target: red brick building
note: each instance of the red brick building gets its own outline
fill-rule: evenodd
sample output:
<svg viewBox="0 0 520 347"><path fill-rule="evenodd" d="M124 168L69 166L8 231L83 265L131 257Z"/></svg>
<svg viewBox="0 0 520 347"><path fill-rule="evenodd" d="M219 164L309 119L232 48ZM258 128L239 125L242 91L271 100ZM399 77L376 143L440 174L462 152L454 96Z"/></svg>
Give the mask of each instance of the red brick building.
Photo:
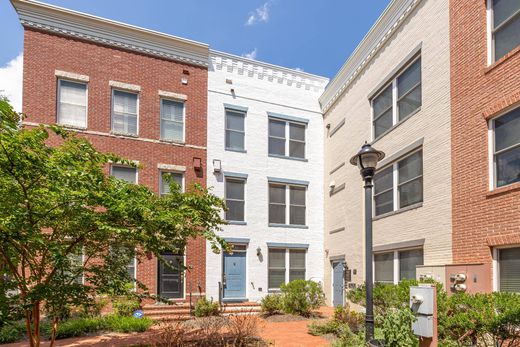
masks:
<svg viewBox="0 0 520 347"><path fill-rule="evenodd" d="M453 238L453 260L455 264L477 264L481 278L468 274L468 287L478 284L480 291L500 290L520 292L520 1L474 0L468 1L450 0L450 10L452 135Z"/></svg>
<svg viewBox="0 0 520 347"><path fill-rule="evenodd" d="M165 192L161 177L165 174L170 174L185 187L195 182L205 186L206 136L208 46L203 44L40 3L20 0L12 0L25 29L24 56L23 112L27 114L26 125L45 124L61 124L76 131L90 140L98 150L111 152L140 163L140 170L112 165L110 174L145 185L157 193ZM171 261L183 261L190 269L184 277L162 266L156 258L148 259L139 264L129 264L129 270L154 293L178 300L188 299L191 291L196 296L205 293L205 239L190 240L184 255L164 255Z"/></svg>

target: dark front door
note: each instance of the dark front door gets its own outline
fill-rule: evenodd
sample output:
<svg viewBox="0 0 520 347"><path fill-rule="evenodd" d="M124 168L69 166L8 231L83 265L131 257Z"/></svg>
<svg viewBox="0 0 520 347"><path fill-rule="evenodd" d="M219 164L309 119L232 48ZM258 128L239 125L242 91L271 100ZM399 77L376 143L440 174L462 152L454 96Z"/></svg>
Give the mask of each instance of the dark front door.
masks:
<svg viewBox="0 0 520 347"><path fill-rule="evenodd" d="M163 261L159 261L158 275L159 295L165 298L184 298L183 269L183 255L163 254L162 256L170 266L165 265Z"/></svg>
<svg viewBox="0 0 520 347"><path fill-rule="evenodd" d="M224 252L224 288L223 297L226 299L244 299L246 295L246 252L240 251L236 251L231 254Z"/></svg>
<svg viewBox="0 0 520 347"><path fill-rule="evenodd" d="M340 262L332 262L333 272L333 306L343 306L344 302L344 263L340 261Z"/></svg>

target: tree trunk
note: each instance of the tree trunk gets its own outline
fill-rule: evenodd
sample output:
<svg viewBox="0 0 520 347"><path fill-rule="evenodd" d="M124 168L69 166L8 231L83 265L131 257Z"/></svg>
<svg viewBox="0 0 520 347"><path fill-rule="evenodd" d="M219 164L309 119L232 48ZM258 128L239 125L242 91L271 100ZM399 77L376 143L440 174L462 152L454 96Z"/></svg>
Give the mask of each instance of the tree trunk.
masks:
<svg viewBox="0 0 520 347"><path fill-rule="evenodd" d="M40 327L40 302L38 301L32 304L32 310L26 311L25 316L26 329L29 341L30 347L39 347L41 342Z"/></svg>

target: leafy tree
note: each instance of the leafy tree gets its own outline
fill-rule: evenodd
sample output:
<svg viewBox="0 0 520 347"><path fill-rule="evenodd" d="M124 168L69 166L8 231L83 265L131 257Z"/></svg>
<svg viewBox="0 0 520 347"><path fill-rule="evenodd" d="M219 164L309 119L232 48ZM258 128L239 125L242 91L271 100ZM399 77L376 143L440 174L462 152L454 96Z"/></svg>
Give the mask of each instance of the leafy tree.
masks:
<svg viewBox="0 0 520 347"><path fill-rule="evenodd" d="M215 252L226 244L215 233L224 222L219 215L224 206L223 201L198 185L194 185L187 193L183 193L171 182L171 193L162 197L151 192L147 187L128 183L105 175L108 163L116 162L132 166L132 162L112 154L100 153L85 139L56 126L41 126L30 129L20 127L20 114L16 113L5 99L0 100L0 267L11 288L17 291L8 298L22 309L30 346L39 346L42 311L52 320L51 346L54 341L57 327L69 307L92 303L99 293L127 294L130 278L125 267L134 255L139 259L152 254L158 257L164 251L182 252L189 238L202 237L209 240Z"/></svg>

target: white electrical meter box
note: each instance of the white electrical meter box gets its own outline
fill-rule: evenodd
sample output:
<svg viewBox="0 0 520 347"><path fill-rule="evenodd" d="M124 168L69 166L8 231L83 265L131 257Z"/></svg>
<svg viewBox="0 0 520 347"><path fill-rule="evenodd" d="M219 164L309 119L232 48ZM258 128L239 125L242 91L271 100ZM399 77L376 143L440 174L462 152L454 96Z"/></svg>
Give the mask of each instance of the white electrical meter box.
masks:
<svg viewBox="0 0 520 347"><path fill-rule="evenodd" d="M415 318L417 319L412 324L412 330L415 335L423 337L429 338L433 337L433 316L419 315Z"/></svg>
<svg viewBox="0 0 520 347"><path fill-rule="evenodd" d="M434 303L435 287L410 287L410 307L415 314L420 315L433 315L434 311Z"/></svg>

